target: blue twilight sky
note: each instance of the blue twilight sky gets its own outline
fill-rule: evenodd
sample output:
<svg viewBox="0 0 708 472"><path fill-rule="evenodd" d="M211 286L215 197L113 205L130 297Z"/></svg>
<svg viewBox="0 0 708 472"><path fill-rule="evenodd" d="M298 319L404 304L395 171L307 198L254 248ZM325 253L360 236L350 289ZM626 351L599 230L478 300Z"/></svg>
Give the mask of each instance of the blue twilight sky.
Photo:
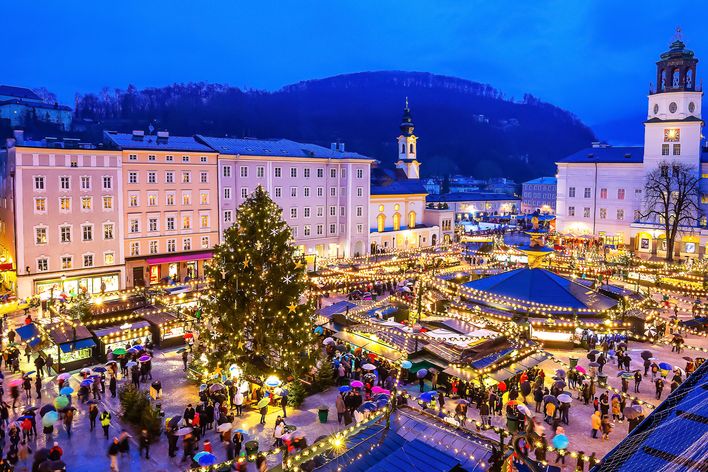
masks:
<svg viewBox="0 0 708 472"><path fill-rule="evenodd" d="M670 43L677 25L682 27L685 43L706 61L699 65L698 80L708 68L708 1L540 1L412 0L232 1L134 0L105 1L53 0L6 1L2 4L4 57L0 83L33 87L46 86L71 106L75 92L99 91L104 85L113 88L159 86L175 82L204 81L271 90L302 80L352 72L375 70L412 70L443 74L489 83L513 98L528 92L575 113L588 124L612 135L612 123L644 116L648 86L655 76L654 62Z"/></svg>

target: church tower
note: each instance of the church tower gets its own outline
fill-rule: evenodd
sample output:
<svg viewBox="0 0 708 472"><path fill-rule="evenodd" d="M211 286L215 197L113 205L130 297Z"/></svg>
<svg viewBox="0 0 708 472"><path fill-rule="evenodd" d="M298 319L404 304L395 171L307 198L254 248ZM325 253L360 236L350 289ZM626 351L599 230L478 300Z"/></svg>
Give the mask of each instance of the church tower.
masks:
<svg viewBox="0 0 708 472"><path fill-rule="evenodd" d="M701 113L702 103L702 87L697 77L697 59L692 51L687 49L681 37L681 30L677 29L675 40L670 44L670 49L662 54L657 62L656 86L651 89L648 99L648 114L645 124L644 161L645 172L651 172L661 161L680 162L698 170L700 166L702 117Z"/></svg>
<svg viewBox="0 0 708 472"><path fill-rule="evenodd" d="M399 155L396 167L403 170L409 179L419 179L420 175L419 170L420 163L416 158L417 146L416 142L418 138L413 134L414 126L410 110L408 104L408 99L406 98L404 111L400 128L402 133L398 138L398 149Z"/></svg>

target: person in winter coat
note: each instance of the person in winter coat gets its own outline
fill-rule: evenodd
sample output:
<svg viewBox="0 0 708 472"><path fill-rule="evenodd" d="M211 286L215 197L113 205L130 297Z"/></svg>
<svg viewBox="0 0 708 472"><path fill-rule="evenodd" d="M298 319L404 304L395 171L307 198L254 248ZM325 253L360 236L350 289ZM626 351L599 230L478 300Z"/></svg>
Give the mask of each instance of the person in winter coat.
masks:
<svg viewBox="0 0 708 472"><path fill-rule="evenodd" d="M120 450L119 445L119 441L117 437L114 437L112 442L110 445L107 453L110 459L110 468L111 472L118 472L118 455Z"/></svg>
<svg viewBox="0 0 708 472"><path fill-rule="evenodd" d="M591 417L591 421L592 435L593 438L597 438L597 434L598 432L601 428L601 418L600 413L599 411L595 411Z"/></svg>
<svg viewBox="0 0 708 472"><path fill-rule="evenodd" d="M100 419L101 424L104 434L105 439L109 438L108 432L111 419L111 415L108 411L104 410L101 414Z"/></svg>
<svg viewBox="0 0 708 472"><path fill-rule="evenodd" d="M639 387L642 380L642 376L640 372L636 371L634 377L634 390L635 394L640 392Z"/></svg>
<svg viewBox="0 0 708 472"><path fill-rule="evenodd" d="M139 441L139 454L142 458L143 449L145 452L145 458L148 459L151 457L149 456L150 450L150 437L148 432L146 429L142 429Z"/></svg>
<svg viewBox="0 0 708 472"><path fill-rule="evenodd" d="M602 439L605 440L609 439L609 435L612 429L612 426L608 415L604 415L602 418L601 425L602 435Z"/></svg>
<svg viewBox="0 0 708 472"><path fill-rule="evenodd" d="M234 406L235 404L236 412L237 416L241 416L243 413L243 409L244 397L243 393L238 390L237 390L233 398Z"/></svg>
<svg viewBox="0 0 708 472"><path fill-rule="evenodd" d="M88 414L90 425L90 431L94 431L96 424L96 420L98 416L98 408L96 404L91 404L89 408L89 416Z"/></svg>
<svg viewBox="0 0 708 472"><path fill-rule="evenodd" d="M612 414L612 419L615 420L619 420L621 412L618 398L614 397L611 402Z"/></svg>
<svg viewBox="0 0 708 472"><path fill-rule="evenodd" d="M344 400L342 393L338 395L335 401L335 405L337 413L338 423L341 424L342 420L347 409Z"/></svg>
<svg viewBox="0 0 708 472"><path fill-rule="evenodd" d="M657 400L661 399L661 395L664 387L664 381L660 376L658 379L657 377L655 384L656 398Z"/></svg>
<svg viewBox="0 0 708 472"><path fill-rule="evenodd" d="M115 398L116 397L117 387L117 383L116 376L112 375L109 382L109 390L111 394L111 398Z"/></svg>
<svg viewBox="0 0 708 472"><path fill-rule="evenodd" d="M538 385L534 390L535 409L535 413L536 412L540 413L541 412L543 397L544 395L542 386Z"/></svg>

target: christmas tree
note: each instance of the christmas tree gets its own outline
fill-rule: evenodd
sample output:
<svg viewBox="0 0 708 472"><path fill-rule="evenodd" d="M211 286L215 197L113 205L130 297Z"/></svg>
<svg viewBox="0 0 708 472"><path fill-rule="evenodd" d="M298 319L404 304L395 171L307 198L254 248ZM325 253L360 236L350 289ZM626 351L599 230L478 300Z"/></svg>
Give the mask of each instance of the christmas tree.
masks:
<svg viewBox="0 0 708 472"><path fill-rule="evenodd" d="M282 220L282 211L270 198L261 186L238 208L235 224L224 232L224 242L216 246L213 259L205 272L213 284L204 308L200 341L206 361L206 368L211 372L225 371L234 363L247 375L263 377L276 373L297 378L314 366L318 352L318 344L313 332L314 305L306 301L304 296L307 285L304 263L301 256L297 256L289 226Z"/></svg>

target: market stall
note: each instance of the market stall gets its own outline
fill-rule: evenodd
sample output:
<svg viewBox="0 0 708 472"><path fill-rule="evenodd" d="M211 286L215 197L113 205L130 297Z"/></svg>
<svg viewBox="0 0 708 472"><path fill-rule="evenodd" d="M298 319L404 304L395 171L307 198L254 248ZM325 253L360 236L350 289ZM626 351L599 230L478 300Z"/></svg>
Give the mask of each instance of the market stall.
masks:
<svg viewBox="0 0 708 472"><path fill-rule="evenodd" d="M141 319L140 321L128 322L118 326L110 326L92 330L98 341L98 354L103 360L110 349L112 351L118 348L126 348L136 344L143 345L152 340L152 334L150 328L150 323Z"/></svg>
<svg viewBox="0 0 708 472"><path fill-rule="evenodd" d="M57 372L67 371L76 369L95 363L94 350L96 343L91 332L85 326L77 324L75 326L65 322L59 322L47 328L49 337L49 344L41 351L44 357L51 356L55 360L54 367Z"/></svg>
<svg viewBox="0 0 708 472"><path fill-rule="evenodd" d="M143 320L149 323L153 342L162 348L178 346L185 344L185 326L183 321L170 311L158 309L143 309L135 311L135 314L140 316Z"/></svg>

